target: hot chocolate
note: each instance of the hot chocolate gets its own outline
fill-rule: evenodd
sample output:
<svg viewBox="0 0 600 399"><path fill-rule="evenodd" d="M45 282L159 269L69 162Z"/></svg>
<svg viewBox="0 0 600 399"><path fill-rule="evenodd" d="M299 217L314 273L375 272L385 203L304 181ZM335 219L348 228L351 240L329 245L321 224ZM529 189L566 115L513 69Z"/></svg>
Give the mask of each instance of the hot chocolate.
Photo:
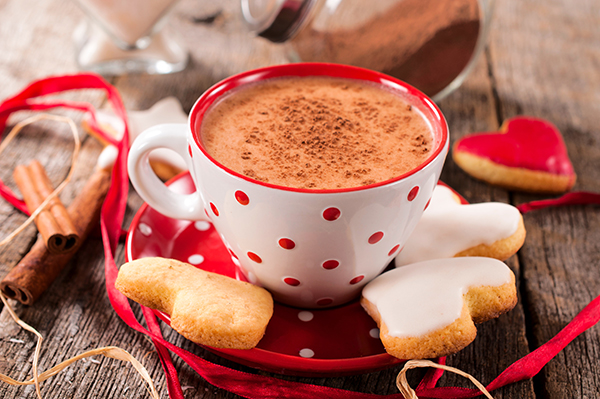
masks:
<svg viewBox="0 0 600 399"><path fill-rule="evenodd" d="M207 111L201 126L201 138L206 151L216 160L228 168L251 178L276 185L306 189L334 189L358 187L385 181L403 175L424 162L431 155L433 143L431 128L423 116L401 93L362 81L324 77L307 77L303 78L279 78L245 86L233 91L215 104Z"/></svg>

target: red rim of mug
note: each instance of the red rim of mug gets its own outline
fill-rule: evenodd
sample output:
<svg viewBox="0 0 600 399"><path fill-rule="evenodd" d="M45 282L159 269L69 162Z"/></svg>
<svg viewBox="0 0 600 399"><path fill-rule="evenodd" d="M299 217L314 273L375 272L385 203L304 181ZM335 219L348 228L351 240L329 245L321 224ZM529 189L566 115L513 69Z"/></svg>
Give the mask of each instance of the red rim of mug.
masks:
<svg viewBox="0 0 600 399"><path fill-rule="evenodd" d="M447 123L442 113L435 103L420 91L404 82L392 77L372 70L346 65L323 63L293 63L266 67L245 72L230 77L216 84L207 90L196 102L191 110L188 123L196 145L203 154L214 164L229 174L250 182L263 186L280 190L307 193L338 193L364 190L387 185L396 182L414 174L433 162L445 148L448 141L449 132ZM425 113L426 118L433 126L434 136L439 139L437 146L430 157L416 168L404 174L388 180L369 185L349 188L321 190L288 187L267 183L253 179L232 170L215 160L204 148L198 133L202 123L202 118L207 111L220 97L234 89L244 85L273 78L288 77L306 77L308 76L325 76L359 80L377 83L418 101L416 105L420 111Z"/></svg>

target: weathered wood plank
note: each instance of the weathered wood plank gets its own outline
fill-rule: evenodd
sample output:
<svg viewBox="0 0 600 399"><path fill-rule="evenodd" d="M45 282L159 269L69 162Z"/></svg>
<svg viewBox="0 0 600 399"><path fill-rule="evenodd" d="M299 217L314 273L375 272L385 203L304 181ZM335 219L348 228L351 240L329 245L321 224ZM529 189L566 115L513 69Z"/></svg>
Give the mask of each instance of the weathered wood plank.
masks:
<svg viewBox="0 0 600 399"><path fill-rule="evenodd" d="M551 120L562 132L579 178L574 190L600 191L599 150L600 134L597 127L600 122L600 72L598 68L600 34L597 17L600 13L599 3L591 1L578 2L576 7L565 1L538 2L525 1L521 2L498 2L495 25L490 45L491 61L503 119L519 114L527 114ZM524 216L528 237L519 258L522 268L523 279L521 288L526 308L531 349L535 349L551 338L600 292L600 274L597 267L600 244L600 237L597 233L600 222L600 209L596 206L579 206L533 212ZM600 369L598 358L600 351L600 331L596 326L576 340L544 368L536 383L536 394L550 398L581 397L596 397L598 392ZM519 203L541 197L515 193L514 200Z"/></svg>
<svg viewBox="0 0 600 399"><path fill-rule="evenodd" d="M448 364L471 374L484 384L489 383L512 363L528 353L528 347L525 328L525 317L521 300L514 309L498 319L478 325L478 337L468 348L447 359ZM498 128L498 118L493 91L493 83L490 79L487 56L483 54L474 70L462 87L441 102L440 106L449 123L451 134L451 143L467 134L480 131L491 131ZM454 188L471 203L494 201L509 203L510 198L507 192L467 177L448 156L441 179ZM495 398L535 398L531 382L524 382L500 389L493 393ZM470 382L459 376L446 373L445 377L439 383L443 386L457 386L472 387ZM515 255L507 262L515 274L518 283L521 273L521 267Z"/></svg>

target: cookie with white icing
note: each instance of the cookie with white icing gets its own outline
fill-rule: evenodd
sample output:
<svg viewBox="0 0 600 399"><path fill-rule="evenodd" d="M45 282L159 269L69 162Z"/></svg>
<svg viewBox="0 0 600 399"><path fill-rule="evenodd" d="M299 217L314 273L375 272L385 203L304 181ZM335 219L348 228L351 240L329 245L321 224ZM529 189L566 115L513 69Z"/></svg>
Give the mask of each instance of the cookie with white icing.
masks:
<svg viewBox="0 0 600 399"><path fill-rule="evenodd" d="M524 242L526 233L523 223L522 216L516 207L503 203L493 202L474 204L463 204L455 193L447 187L438 185L435 189L428 207L402 250L396 258L395 263L396 267L425 260L463 256L482 256L506 260L520 249Z"/></svg>
<svg viewBox="0 0 600 399"><path fill-rule="evenodd" d="M417 359L432 358L449 355L460 351L474 340L477 332L474 323L479 323L496 317L512 309L516 304L517 298L514 274L504 263L495 259L483 257L464 257L458 258L440 259L416 263L386 272L369 283L363 288L361 302L362 306L378 325L380 330L380 338L387 352L391 355L401 359Z"/></svg>
<svg viewBox="0 0 600 399"><path fill-rule="evenodd" d="M187 123L187 116L182 109L181 105L177 99L173 97L166 97L157 102L150 108L146 110L134 111L127 111L130 143L143 131L153 126L166 123ZM188 169L182 158L173 151L166 149L156 149L150 155L150 164L157 175L163 180L167 180ZM109 109L104 109L96 112L97 122L106 133L112 136L116 139L120 139L123 135L124 129L123 121L119 118ZM96 134L89 124L89 114L82 122L83 128L89 133L93 135L106 145L110 144Z"/></svg>

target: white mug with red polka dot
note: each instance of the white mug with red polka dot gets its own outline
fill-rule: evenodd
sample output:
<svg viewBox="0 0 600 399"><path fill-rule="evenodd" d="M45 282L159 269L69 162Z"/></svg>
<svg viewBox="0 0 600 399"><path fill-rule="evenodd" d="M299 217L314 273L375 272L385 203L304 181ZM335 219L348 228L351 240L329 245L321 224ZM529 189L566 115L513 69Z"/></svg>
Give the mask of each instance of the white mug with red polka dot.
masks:
<svg viewBox="0 0 600 399"><path fill-rule="evenodd" d="M235 263L250 282L263 286L283 303L305 308L318 308L343 304L358 296L363 286L383 271L388 263L398 254L417 223L430 198L439 178L449 145L447 124L437 106L422 93L400 81L377 72L341 65L309 63L273 66L246 72L229 78L215 85L202 95L191 110L188 123L155 126L142 133L132 145L128 160L130 178L139 195L157 211L171 218L194 220L207 220L214 224ZM198 133L204 113L222 94L242 85L276 77L317 75L365 80L398 90L429 120L434 136L432 154L423 164L406 174L387 181L357 188L328 190L311 190L277 186L251 179L227 168L211 158L204 149ZM197 191L188 195L175 194L159 180L149 165L148 154L159 147L176 151L186 160Z"/></svg>

